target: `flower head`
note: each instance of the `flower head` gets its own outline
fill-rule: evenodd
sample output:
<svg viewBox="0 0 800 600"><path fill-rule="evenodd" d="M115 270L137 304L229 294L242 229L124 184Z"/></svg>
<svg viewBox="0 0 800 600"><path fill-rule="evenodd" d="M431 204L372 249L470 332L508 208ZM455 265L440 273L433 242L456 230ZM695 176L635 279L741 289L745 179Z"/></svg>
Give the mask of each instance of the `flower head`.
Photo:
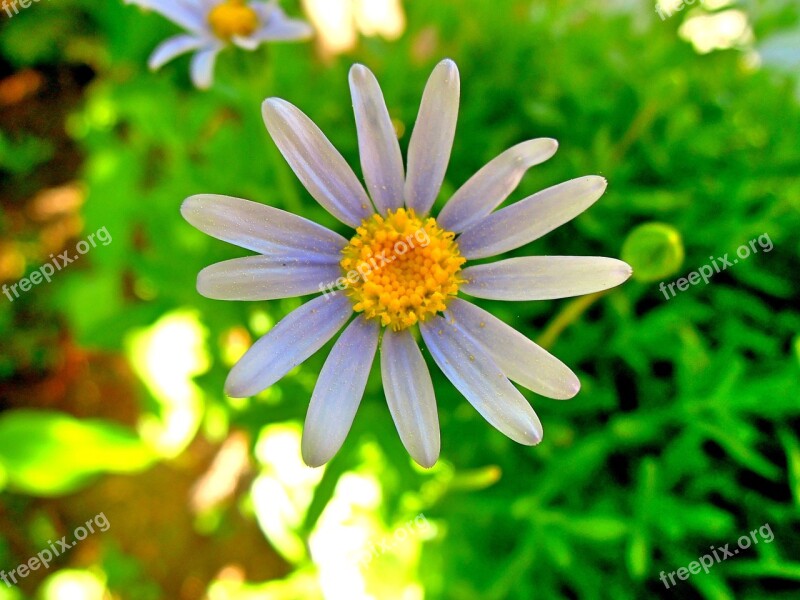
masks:
<svg viewBox="0 0 800 600"><path fill-rule="evenodd" d="M342 252L344 257L340 263L344 273L360 275L346 281L346 294L353 300L355 312L363 312L367 318L380 320L381 324L397 331L405 329L444 311L448 300L456 295L461 281L458 275L465 260L460 254L453 233L441 229L433 218L420 219L412 209L399 208L395 211L388 209L386 217L376 213L364 222ZM379 268L376 257L380 257L382 263Z"/></svg>
<svg viewBox="0 0 800 600"><path fill-rule="evenodd" d="M379 346L382 379L388 406L405 447L418 463L426 467L435 464L441 446L432 379L413 333L418 329L435 363L488 422L518 443L536 445L542 438L542 426L530 405L511 381L542 395L563 400L574 396L581 387L577 378L561 361L483 309L457 296L458 292L480 298L521 301L563 298L607 290L627 280L632 270L623 261L599 257L536 256L465 266L466 261L496 256L533 241L580 214L604 194L604 178L589 176L562 183L498 210L529 168L550 158L558 147L553 139L536 139L518 144L491 161L456 192L436 218L429 214L443 182L454 138L459 99L459 76L455 63L446 59L436 67L426 86L410 142L406 169L380 88L371 71L357 64L349 72L361 159L367 193L341 155L307 116L284 100L270 98L262 105L266 126L287 161L312 196L337 219L355 230L349 240L313 222L268 206L225 196L201 195L186 199L181 212L199 230L260 254L209 266L198 275L198 292L213 299L263 300L322 293L284 318L243 356L228 376L225 392L234 397L249 396L271 386L318 350L349 322L324 364L311 399L302 440L303 459L312 467L325 463L338 451L352 424Z"/></svg>
<svg viewBox="0 0 800 600"><path fill-rule="evenodd" d="M306 22L288 18L275 0L269 2L238 0L125 0L130 4L135 4L157 12L185 29L187 33L171 37L158 46L149 59L149 68L156 70L176 57L189 52L195 52L191 64L191 75L193 83L203 90L211 85L216 57L221 50L231 44L249 50L254 50L264 42L284 40L302 40L311 36L313 30Z"/></svg>

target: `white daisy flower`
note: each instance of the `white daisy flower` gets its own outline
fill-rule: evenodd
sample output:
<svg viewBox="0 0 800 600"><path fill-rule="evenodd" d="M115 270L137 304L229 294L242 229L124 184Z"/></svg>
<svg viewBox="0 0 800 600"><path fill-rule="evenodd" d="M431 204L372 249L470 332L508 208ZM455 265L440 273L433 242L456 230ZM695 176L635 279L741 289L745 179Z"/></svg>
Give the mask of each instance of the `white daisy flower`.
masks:
<svg viewBox="0 0 800 600"><path fill-rule="evenodd" d="M557 185L496 211L529 168L550 158L558 147L553 139L535 139L516 145L487 164L456 192L436 218L428 216L445 176L455 132L459 99L459 72L450 59L437 65L425 88L408 150L407 169L377 79L364 65L354 65L349 74L366 192L349 166L316 125L296 107L280 98L267 98L262 107L268 132L309 193L336 218L356 231L349 240L309 220L260 204L226 196L200 195L188 198L180 210L189 223L209 235L260 254L211 265L198 274L198 291L208 298L228 300L268 300L325 292L288 315L250 348L228 375L225 390L232 397L248 397L272 385L322 347L356 314L332 348L314 389L303 432L302 453L307 465L318 466L330 460L343 444L361 400L378 347L386 400L402 441L414 460L426 468L434 465L440 452L439 425L431 377L413 333L418 329L434 361L455 386L489 423L516 442L533 446L542 440L542 425L528 402L511 381L542 395L558 399L572 398L581 387L575 374L558 359L486 311L456 296L459 291L478 298L518 301L564 298L606 290L627 281L632 271L628 264L612 258L555 256L513 258L464 268L465 261L496 256L534 241L584 211L605 192L606 180L592 175Z"/></svg>
<svg viewBox="0 0 800 600"><path fill-rule="evenodd" d="M125 0L129 3L157 12L185 29L188 33L177 35L168 39L156 48L149 60L149 68L156 70L173 59L188 52L194 52L190 69L192 81L196 87L203 89L209 88L213 80L213 71L216 57L222 49L231 44L247 50L254 50L264 42L275 41L303 40L311 36L313 31L309 24L301 20L288 18L275 0L269 2L237 0Z"/></svg>

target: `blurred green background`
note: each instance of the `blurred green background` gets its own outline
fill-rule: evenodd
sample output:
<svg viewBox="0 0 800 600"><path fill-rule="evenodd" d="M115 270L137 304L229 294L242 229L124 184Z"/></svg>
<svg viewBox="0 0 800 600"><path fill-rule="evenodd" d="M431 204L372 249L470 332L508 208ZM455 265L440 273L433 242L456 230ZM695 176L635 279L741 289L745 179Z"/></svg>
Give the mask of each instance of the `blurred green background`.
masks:
<svg viewBox="0 0 800 600"><path fill-rule="evenodd" d="M10 587L0 581L0 599L400 599L800 598L800 85L800 7L793 0L700 0L663 20L649 0L285 1L287 13L311 20L319 31L313 42L223 52L210 92L191 88L186 56L151 74L145 64L155 45L179 29L164 19L118 1L60 0L33 4L10 19L0 10L0 279L9 286L104 227L111 239L13 302L0 295L0 568L9 571L102 513L111 524ZM546 428L542 445L519 447L488 426L432 365L442 428L442 459L430 472L415 467L399 441L383 396L377 367L343 450L322 470L307 469L299 458L299 435L314 383L330 345L269 390L249 400L226 399L222 381L239 355L301 300L254 303L209 301L195 293L195 276L203 266L247 253L197 232L179 217L180 202L191 194L209 192L244 197L295 212L337 229L337 223L311 199L286 166L263 127L259 104L266 96L283 96L307 113L360 173L346 71L358 60L376 72L405 150L427 75L444 56L454 58L462 73L462 99L455 145L439 207L468 177L502 150L527 138L554 137L562 144L556 157L528 172L512 201L573 177L597 173L609 179L609 192L583 216L516 253L620 256L633 263L638 277L608 294L570 301L480 304L549 348L581 377L582 391L568 403L528 395ZM659 578L765 525L775 536L667 589ZM668 300L658 289L761 236L774 247L755 246L749 258Z"/></svg>

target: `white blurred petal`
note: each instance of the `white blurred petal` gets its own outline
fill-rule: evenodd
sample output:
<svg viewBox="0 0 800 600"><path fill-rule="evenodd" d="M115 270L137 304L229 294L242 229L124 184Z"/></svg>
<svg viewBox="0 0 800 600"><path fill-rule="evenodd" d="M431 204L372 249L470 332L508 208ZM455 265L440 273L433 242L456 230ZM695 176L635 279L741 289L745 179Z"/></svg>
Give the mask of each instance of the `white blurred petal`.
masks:
<svg viewBox="0 0 800 600"><path fill-rule="evenodd" d="M148 65L151 70L157 70L163 65L177 57L188 52L196 50L207 44L207 40L195 35L181 34L167 39L154 50L149 59Z"/></svg>
<svg viewBox="0 0 800 600"><path fill-rule="evenodd" d="M252 51L256 50L261 43L261 40L251 36L244 36L234 35L230 40L238 47L248 51Z"/></svg>
<svg viewBox="0 0 800 600"><path fill-rule="evenodd" d="M194 85L200 89L207 89L212 85L214 67L217 56L221 48L219 47L204 49L197 52L192 58L190 69L191 78Z"/></svg>
<svg viewBox="0 0 800 600"><path fill-rule="evenodd" d="M258 41L299 41L307 39L313 36L314 31L311 25L303 20L288 18L281 10L277 8L270 13L269 18L264 21L264 25L253 35Z"/></svg>
<svg viewBox="0 0 800 600"><path fill-rule="evenodd" d="M133 4L138 6L147 10L151 10L160 14L180 26L186 29L197 33L208 32L205 10L199 5L194 2L189 2L185 0L126 0L126 4Z"/></svg>

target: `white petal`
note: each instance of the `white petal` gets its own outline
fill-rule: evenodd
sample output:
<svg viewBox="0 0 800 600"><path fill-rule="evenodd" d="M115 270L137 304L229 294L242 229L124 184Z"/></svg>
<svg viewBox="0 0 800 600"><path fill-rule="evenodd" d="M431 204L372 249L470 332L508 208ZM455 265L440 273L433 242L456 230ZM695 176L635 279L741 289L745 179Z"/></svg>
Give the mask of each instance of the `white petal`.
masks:
<svg viewBox="0 0 800 600"><path fill-rule="evenodd" d="M285 14L280 8L273 4L265 11L259 9L259 13L263 15L262 20L264 24L253 36L260 41L298 41L310 38L313 34L313 29L310 24L302 20L289 18Z"/></svg>
<svg viewBox="0 0 800 600"><path fill-rule="evenodd" d="M364 393L378 343L379 326L376 320L366 320L362 314L352 322L336 342L319 375L311 400L305 422L301 445L303 459L309 466L318 467L330 460L341 447L350 429L356 412Z"/></svg>
<svg viewBox="0 0 800 600"><path fill-rule="evenodd" d="M558 359L507 324L486 311L462 299L455 298L449 303L448 312L455 320L458 326L476 341L492 358L507 377L530 390L547 397L558 399L568 399L574 397L580 389L580 382L573 372Z"/></svg>
<svg viewBox="0 0 800 600"><path fill-rule="evenodd" d="M197 290L203 296L214 299L252 301L295 297L322 292L336 281L342 274L338 263L320 264L311 263L299 257L287 258L278 258L262 256L251 256L226 261L214 264L200 271L197 278Z"/></svg>
<svg viewBox="0 0 800 600"><path fill-rule="evenodd" d="M474 175L450 198L437 217L437 222L448 231L461 232L488 215L513 192L528 169L544 162L553 156L559 147L557 141L549 138L541 138L527 141L516 145L502 153L487 164Z"/></svg>
<svg viewBox="0 0 800 600"><path fill-rule="evenodd" d="M360 156L363 174L371 197L378 211L385 216L388 209L394 210L403 206L404 171L400 146L379 85L372 72L362 65L356 64L351 68L349 78L358 134Z"/></svg>
<svg viewBox="0 0 800 600"><path fill-rule="evenodd" d="M381 365L383 385L390 411L403 444L414 460L426 469L434 465L438 458L440 450L440 437L439 424L434 392L430 374L417 344L408 330L395 332L388 328L384 331L381 347Z"/></svg>
<svg viewBox="0 0 800 600"><path fill-rule="evenodd" d="M188 30L199 33L208 31L206 20L206 16L204 10L194 2L188 2L184 0L126 0L126 4L133 4L145 9L155 11L182 27Z"/></svg>
<svg viewBox="0 0 800 600"><path fill-rule="evenodd" d="M518 443L529 445L538 444L542 438L542 426L530 404L505 376L489 355L471 338L462 331L457 324L452 323L449 315L445 313L445 318L438 316L420 324L421 333L430 352L439 367L453 384L491 425Z"/></svg>
<svg viewBox="0 0 800 600"><path fill-rule="evenodd" d="M201 194L187 198L181 207L181 214L194 227L216 238L264 255L276 257L306 257L310 262L327 263L341 259L340 253L347 243L346 239L334 232L305 218L259 203L227 196L208 194Z"/></svg>
<svg viewBox="0 0 800 600"><path fill-rule="evenodd" d="M495 256L522 246L539 238L572 219L584 211L601 197L605 191L607 183L603 177L589 176L566 182L542 191L510 206L493 213L474 224L458 237L457 242L461 255L471 260Z"/></svg>
<svg viewBox="0 0 800 600"><path fill-rule="evenodd" d="M207 44L207 40L197 36L193 35L182 34L169 38L157 47L149 58L148 65L151 70L157 70L166 63L183 54L197 49Z"/></svg>
<svg viewBox="0 0 800 600"><path fill-rule="evenodd" d="M354 228L358 227L364 219L369 218L374 212L369 198L353 172L344 159L314 123L292 104L277 98L270 98L263 103L262 110L267 129L284 157L311 195L334 216L344 223Z"/></svg>
<svg viewBox="0 0 800 600"><path fill-rule="evenodd" d="M236 46L248 51L252 51L258 48L261 43L260 39L250 36L242 36L236 35L232 37L232 41Z"/></svg>
<svg viewBox="0 0 800 600"><path fill-rule="evenodd" d="M452 60L446 59L438 64L429 79L425 88L417 118L409 144L405 195L406 205L421 216L429 212L440 190L447 168L452 148L458 114L460 87L459 73L456 65Z"/></svg>
<svg viewBox="0 0 800 600"><path fill-rule="evenodd" d="M225 393L232 397L241 398L253 395L271 386L321 348L346 322L352 313L352 304L349 298L338 292L331 295L318 297L308 302L288 315L277 324L265 335L256 342L231 370L225 384Z"/></svg>
<svg viewBox="0 0 800 600"><path fill-rule="evenodd" d="M190 68L190 72L192 81L195 86L200 89L207 89L212 85L214 67L217 56L221 48L218 46L198 51L192 58Z"/></svg>
<svg viewBox="0 0 800 600"><path fill-rule="evenodd" d="M252 37L260 41L287 41L307 39L313 35L313 28L305 21L289 18L276 2L272 1L268 3L260 2L252 2L248 5L257 12L262 26Z"/></svg>
<svg viewBox="0 0 800 600"><path fill-rule="evenodd" d="M472 296L489 299L516 301L557 299L588 294L612 288L626 281L632 273L631 267L620 260L602 257L535 256L509 259L488 264L469 267L460 274L466 281L461 287L462 291Z"/></svg>

